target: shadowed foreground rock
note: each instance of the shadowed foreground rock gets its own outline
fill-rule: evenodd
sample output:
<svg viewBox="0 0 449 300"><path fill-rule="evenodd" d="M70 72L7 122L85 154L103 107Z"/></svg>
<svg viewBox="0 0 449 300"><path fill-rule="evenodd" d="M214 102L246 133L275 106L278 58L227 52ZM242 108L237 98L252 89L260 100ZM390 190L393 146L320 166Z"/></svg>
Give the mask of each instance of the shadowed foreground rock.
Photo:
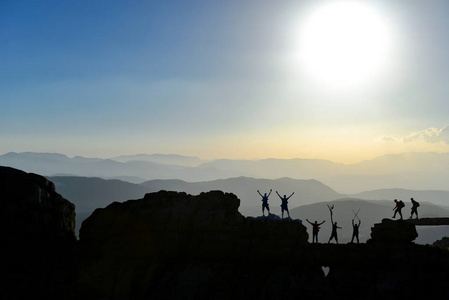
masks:
<svg viewBox="0 0 449 300"><path fill-rule="evenodd" d="M398 221L387 221L386 226L399 226L403 235L394 234L399 239L382 239L375 232L369 244L309 244L306 229L299 220L279 220L275 218L245 218L238 212L239 202L235 195L214 191L194 196L181 193L163 191L146 195L143 199L114 203L103 209L98 209L82 224L79 242L74 239L74 206L55 192L53 184L40 176L0 166L1 227L6 255L1 267L2 279L1 299L233 299L394 299L437 298L446 299L449 295L449 256L447 251L440 248L412 244L414 224L404 225Z"/></svg>
<svg viewBox="0 0 449 300"><path fill-rule="evenodd" d="M410 243L415 240L418 236L415 225L410 222L406 220L399 220L383 219L381 223L375 224L371 229L371 235L372 241L376 242L397 243Z"/></svg>
<svg viewBox="0 0 449 300"><path fill-rule="evenodd" d="M120 297L132 294L138 297L146 297L159 290L160 296L173 291L168 285L166 291L161 291L161 285L170 283L174 278L162 283L155 284L160 281L161 272L167 272L172 266L174 274L165 276L185 277L186 281L181 280L180 284L188 285L189 280L200 280L194 274L205 280L214 274L213 267L227 268L232 275L233 264L251 264L256 265L270 263L275 259L277 263L287 263L301 252L296 250L307 244L308 236L305 226L299 221L280 221L256 220L243 217L238 211L240 200L234 195L216 191L193 196L182 193L162 191L158 193L147 194L144 199L111 204L106 209L98 209L87 219L83 222L80 232L79 254L81 274L89 274L89 277L81 278L81 283L104 294L111 293ZM192 262L199 263L202 267L191 265ZM178 268L188 268L179 274Z"/></svg>
<svg viewBox="0 0 449 300"><path fill-rule="evenodd" d="M15 169L7 167L0 167L0 225L2 252L1 277L2 287L0 291L0 299L23 299L31 296L35 299L48 298L46 299L63 298L71 294L74 271L73 264L73 250L76 239L74 232L75 224L75 206L56 192L54 184L43 177L35 174L31 174Z"/></svg>
<svg viewBox="0 0 449 300"><path fill-rule="evenodd" d="M332 244L309 244L306 230L300 221L272 220L268 218L244 218L238 211L239 201L234 195L215 191L195 196L180 193L163 191L145 195L144 199L112 204L104 209L98 209L82 225L78 250L79 279L78 284L80 299L108 298L117 299L276 299L288 298L299 299L398 299L410 297L445 296L449 291L445 283L449 278L449 258L448 253L435 248L416 245L410 242L398 242L336 245ZM322 266L329 267L329 274L325 276Z"/></svg>

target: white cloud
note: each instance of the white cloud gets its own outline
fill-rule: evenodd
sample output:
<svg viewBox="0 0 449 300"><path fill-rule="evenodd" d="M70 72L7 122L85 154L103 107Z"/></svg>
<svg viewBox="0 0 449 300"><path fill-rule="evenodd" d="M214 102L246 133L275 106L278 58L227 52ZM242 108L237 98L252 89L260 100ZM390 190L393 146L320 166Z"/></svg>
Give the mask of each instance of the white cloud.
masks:
<svg viewBox="0 0 449 300"><path fill-rule="evenodd" d="M425 129L425 130L420 131L411 133L411 134L401 139L403 142L407 142L422 141L429 143L438 143L442 142L447 143L449 144L449 125L447 125L441 129L433 128L435 127Z"/></svg>
<svg viewBox="0 0 449 300"><path fill-rule="evenodd" d="M375 138L371 141L377 142L390 143L405 143L418 142L432 144L445 143L449 145L449 125L447 125L440 129L433 127L425 129L421 131L413 132L408 135L404 137L398 137L390 136L386 135Z"/></svg>

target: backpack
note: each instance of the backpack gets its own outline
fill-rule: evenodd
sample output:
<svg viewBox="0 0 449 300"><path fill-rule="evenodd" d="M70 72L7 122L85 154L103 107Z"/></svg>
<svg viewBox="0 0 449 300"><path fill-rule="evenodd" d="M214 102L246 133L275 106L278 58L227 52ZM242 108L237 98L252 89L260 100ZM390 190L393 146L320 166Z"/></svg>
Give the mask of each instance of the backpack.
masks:
<svg viewBox="0 0 449 300"><path fill-rule="evenodd" d="M415 202L415 206L418 207L421 205L416 201Z"/></svg>
<svg viewBox="0 0 449 300"><path fill-rule="evenodd" d="M401 201L403 200L399 201L400 205L401 208L405 207L405 205L403 201Z"/></svg>

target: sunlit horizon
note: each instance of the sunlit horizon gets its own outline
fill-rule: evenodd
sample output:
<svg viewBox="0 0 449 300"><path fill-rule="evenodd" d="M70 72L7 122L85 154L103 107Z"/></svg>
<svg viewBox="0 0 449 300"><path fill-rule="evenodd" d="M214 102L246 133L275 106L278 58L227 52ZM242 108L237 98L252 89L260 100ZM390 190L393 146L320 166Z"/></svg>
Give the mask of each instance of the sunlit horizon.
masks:
<svg viewBox="0 0 449 300"><path fill-rule="evenodd" d="M257 1L210 3L195 0L185 4L180 1L124 3L119 1L65 3L50 1L40 5L33 1L9 2L2 5L3 25L0 29L2 41L0 96L2 117L0 121L0 152L45 152L103 158L138 153L173 153L210 159L242 159L291 158L322 159L342 163L354 163L393 153L426 152L449 153L447 87L449 19L442 13L449 10L449 3L416 1L410 4L387 1L301 1L282 0L275 3Z"/></svg>

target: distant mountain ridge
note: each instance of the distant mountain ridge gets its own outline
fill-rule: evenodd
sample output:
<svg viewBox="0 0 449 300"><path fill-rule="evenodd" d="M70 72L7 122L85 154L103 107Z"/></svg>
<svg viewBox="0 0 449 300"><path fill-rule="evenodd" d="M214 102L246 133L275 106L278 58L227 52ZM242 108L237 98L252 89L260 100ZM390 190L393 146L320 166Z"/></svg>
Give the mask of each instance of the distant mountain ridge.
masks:
<svg viewBox="0 0 449 300"><path fill-rule="evenodd" d="M360 216L363 220L362 229L367 231L363 234L369 234L369 227L382 218L390 218L394 205L393 198L403 199L406 204L403 215L407 218L410 211L409 197L415 197L421 204L419 211L421 217L449 216L449 202L446 197L449 192L441 191L389 190L370 191L354 195L346 195L340 194L324 184L315 180L297 180L289 178L281 178L276 180L241 177L203 182L188 182L180 180L153 180L138 184L134 184L118 180L96 178L65 176L46 177L55 183L56 189L59 193L76 205L77 230L82 221L92 213L94 209L105 207L111 203L141 198L147 193L163 190L172 191L180 191L195 195L213 190L219 190L235 194L241 201L239 211L246 216L262 216L261 203L261 198L257 191L268 194L270 187L273 191L269 198L269 203L272 213L280 215L280 200L275 193L276 189L281 195L296 192L289 201L289 208L293 218L316 220L329 219L329 213L326 203L336 204L335 217L342 221L346 222L345 230L350 226L350 220L353 216L351 211L361 208ZM449 234L444 227L431 230L425 235L429 239L436 239ZM363 203L373 203L374 206L367 206ZM323 236L327 234L327 229L323 229ZM345 231L345 235L349 234Z"/></svg>
<svg viewBox="0 0 449 300"><path fill-rule="evenodd" d="M124 179L128 178L133 182L160 179L178 179L191 182L209 181L243 176L248 177L274 179L285 177L300 179L316 179L343 194L352 194L369 190L396 188L428 190L446 190L449 173L449 153L410 153L387 155L374 159L348 165L325 160L303 159L222 160L203 161L198 158L173 154L167 155L163 154L120 156L113 159L87 158L78 156L70 158L63 154L49 153L15 153L11 152L0 156L0 164L48 176L56 174L65 174L79 176L91 176L105 178L117 178Z"/></svg>
<svg viewBox="0 0 449 300"><path fill-rule="evenodd" d="M143 186L149 187L153 192L162 189L176 191L183 191L194 195L205 191L216 190L233 193L241 200L241 207L259 206L261 199L257 192L258 189L262 193L268 193L272 188L272 192L269 199L274 207L273 210L279 210L280 200L276 194L276 190L282 195L289 195L293 192L296 192L289 200L290 207L295 207L304 204L313 203L319 201L329 201L343 196L317 180L302 180L287 178L273 179L259 179L247 177L236 177L238 178L221 179L212 181L191 183L178 180L153 180L142 183ZM278 203L278 205L273 204Z"/></svg>
<svg viewBox="0 0 449 300"><path fill-rule="evenodd" d="M449 191L433 190L417 190L395 189L378 189L380 190L366 191L358 194L350 195L356 198L372 200L388 200L399 199L405 202L410 202L410 198L415 198L413 199L419 202L429 202L434 204L443 205L449 206Z"/></svg>
<svg viewBox="0 0 449 300"><path fill-rule="evenodd" d="M275 180L242 177L204 182L188 182L180 180L154 180L145 182L141 184L134 184L118 180L106 180L99 178L95 178L67 176L48 177L54 183L59 193L76 205L77 216L77 229L86 217L95 209L104 207L115 201L120 202L143 197L147 193L163 190L184 192L194 195L213 190L219 190L234 194L241 200L240 211L246 215L258 215L261 211L261 198L257 191L258 189L262 193L268 193L271 187L270 205L272 213L280 214L280 200L275 193L276 189L281 195L295 193L289 200L289 207L293 208L300 205L336 199L343 196L317 180L298 180L287 178L283 178Z"/></svg>
<svg viewBox="0 0 449 300"><path fill-rule="evenodd" d="M124 155L110 158L113 160L125 163L132 161L143 161L163 164L184 166L188 166L192 167L197 166L205 162L197 157L189 156L184 156L176 154L137 154L135 155Z"/></svg>

